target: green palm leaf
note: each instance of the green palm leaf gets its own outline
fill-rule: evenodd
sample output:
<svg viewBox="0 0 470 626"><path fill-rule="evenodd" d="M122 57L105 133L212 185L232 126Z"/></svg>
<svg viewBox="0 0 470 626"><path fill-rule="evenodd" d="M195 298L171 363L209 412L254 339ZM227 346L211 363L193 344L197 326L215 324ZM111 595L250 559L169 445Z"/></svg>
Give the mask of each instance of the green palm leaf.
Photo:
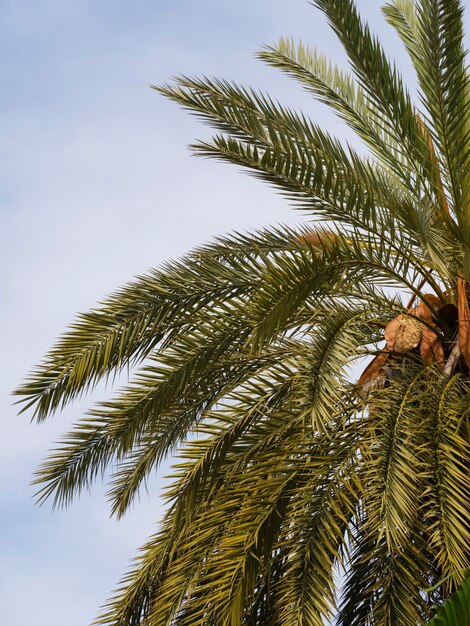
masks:
<svg viewBox="0 0 470 626"><path fill-rule="evenodd" d="M442 605L435 618L430 621L428 626L464 626L470 624L470 578L468 575L460 588Z"/></svg>

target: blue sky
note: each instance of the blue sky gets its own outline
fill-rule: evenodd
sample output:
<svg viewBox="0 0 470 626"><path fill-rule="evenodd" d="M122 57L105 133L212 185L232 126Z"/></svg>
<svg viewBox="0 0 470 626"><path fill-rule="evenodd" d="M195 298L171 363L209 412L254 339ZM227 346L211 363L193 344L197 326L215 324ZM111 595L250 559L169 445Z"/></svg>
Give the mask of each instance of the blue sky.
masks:
<svg viewBox="0 0 470 626"><path fill-rule="evenodd" d="M195 137L205 137L209 130L149 88L149 84L165 82L178 73L217 75L265 88L288 104L304 108L314 119L346 139L350 134L295 84L253 58L255 52L281 35L291 35L324 50L340 64L345 57L321 15L304 0L152 0L68 0L0 0L0 80L3 88L0 104L0 263L3 370L0 385L2 424L0 471L0 623L12 626L86 626L95 616L146 537L154 531L162 510L158 495L163 480L156 478L135 508L120 522L111 519L101 484L63 512L35 506L30 478L48 450L88 403L76 404L42 425L30 424L28 416L17 417L9 394L79 310L84 310L133 276L176 256L219 233L281 222L292 223L301 219L271 189L230 167L193 158L185 147ZM358 4L382 37L388 50L397 57L407 76L411 74L391 31L380 18L380 2L361 0Z"/></svg>

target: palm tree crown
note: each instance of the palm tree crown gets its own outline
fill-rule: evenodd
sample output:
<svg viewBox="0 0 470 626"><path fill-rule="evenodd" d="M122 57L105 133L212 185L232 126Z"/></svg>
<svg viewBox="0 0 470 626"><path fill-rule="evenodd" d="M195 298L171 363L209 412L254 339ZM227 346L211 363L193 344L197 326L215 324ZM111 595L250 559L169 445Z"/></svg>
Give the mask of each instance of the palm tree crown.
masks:
<svg viewBox="0 0 470 626"><path fill-rule="evenodd" d="M109 494L113 513L122 516L149 475L168 454L179 450L173 483L166 495L170 504L157 535L151 538L97 623L113 626L320 626L336 613L338 626L420 626L461 581L470 562L470 378L470 95L463 37L462 3L457 0L393 0L384 7L385 18L397 31L413 63L420 84L419 102L413 102L398 72L350 0L314 0L345 48L353 73L340 70L320 53L286 39L262 51L259 58L291 75L350 126L370 151L366 158L321 130L313 121L260 93L225 81L183 77L157 90L195 113L217 129L211 140L193 145L195 153L241 165L276 188L309 217L305 227L294 231L283 227L221 238L137 279L76 320L17 392L39 421L125 367L138 367L133 379L114 399L98 404L76 424L38 471L39 498L61 506L111 467ZM356 384L353 364L364 370Z"/></svg>

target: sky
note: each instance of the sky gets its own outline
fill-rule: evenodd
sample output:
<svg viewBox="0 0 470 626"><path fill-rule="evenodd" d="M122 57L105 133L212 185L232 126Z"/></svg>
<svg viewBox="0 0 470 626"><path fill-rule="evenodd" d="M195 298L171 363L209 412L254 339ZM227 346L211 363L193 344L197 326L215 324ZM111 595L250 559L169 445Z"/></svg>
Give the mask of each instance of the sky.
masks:
<svg viewBox="0 0 470 626"><path fill-rule="evenodd" d="M94 400L88 397L38 426L25 414L18 416L11 393L79 311L85 311L132 277L175 257L218 234L280 223L295 224L304 218L270 188L232 167L192 157L186 146L195 138L208 137L208 128L148 87L166 82L178 74L218 76L261 88L288 105L299 108L342 139L355 142L350 132L293 82L255 58L254 53L285 34L327 52L337 63L344 64L344 54L320 13L303 0L114 0L0 0L0 82L3 90L0 102L0 318L3 364L0 385L1 438L0 445L0 623L12 626L87 626L98 613L146 537L155 532L163 507L159 496L167 467L161 470L135 507L119 522L110 517L104 489L100 483L65 510L52 511L48 504L38 508L30 482L35 469L57 440ZM411 70L397 46L397 40L380 15L381 1L361 0L357 3L411 82ZM95 400L112 391L99 389Z"/></svg>

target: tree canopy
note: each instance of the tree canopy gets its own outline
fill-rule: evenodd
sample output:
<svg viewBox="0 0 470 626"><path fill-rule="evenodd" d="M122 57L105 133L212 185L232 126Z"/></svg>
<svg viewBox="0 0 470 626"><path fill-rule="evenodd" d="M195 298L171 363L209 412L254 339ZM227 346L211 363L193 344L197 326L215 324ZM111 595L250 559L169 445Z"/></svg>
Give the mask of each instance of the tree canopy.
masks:
<svg viewBox="0 0 470 626"><path fill-rule="evenodd" d="M347 52L351 70L340 69L318 51L285 38L261 51L260 59L294 78L352 128L368 150L367 156L324 131L307 115L287 108L264 93L223 80L182 76L157 90L209 123L215 133L211 139L192 145L195 154L237 164L280 191L307 219L298 230L279 226L253 233L235 233L218 239L132 281L72 324L16 393L39 422L127 367L133 372L129 383L108 401L95 404L58 445L37 472L38 498L61 507L107 471L112 513L121 517L151 474L168 455L175 455L173 483L166 493L169 506L157 534L151 537L96 623L111 626L323 626L335 614L338 626L421 626L462 581L470 560L470 377L470 95L463 32L463 4L457 0L391 0L383 8L385 18L398 33L413 63L419 83L419 100L414 102L399 72L350 0L314 0Z"/></svg>

